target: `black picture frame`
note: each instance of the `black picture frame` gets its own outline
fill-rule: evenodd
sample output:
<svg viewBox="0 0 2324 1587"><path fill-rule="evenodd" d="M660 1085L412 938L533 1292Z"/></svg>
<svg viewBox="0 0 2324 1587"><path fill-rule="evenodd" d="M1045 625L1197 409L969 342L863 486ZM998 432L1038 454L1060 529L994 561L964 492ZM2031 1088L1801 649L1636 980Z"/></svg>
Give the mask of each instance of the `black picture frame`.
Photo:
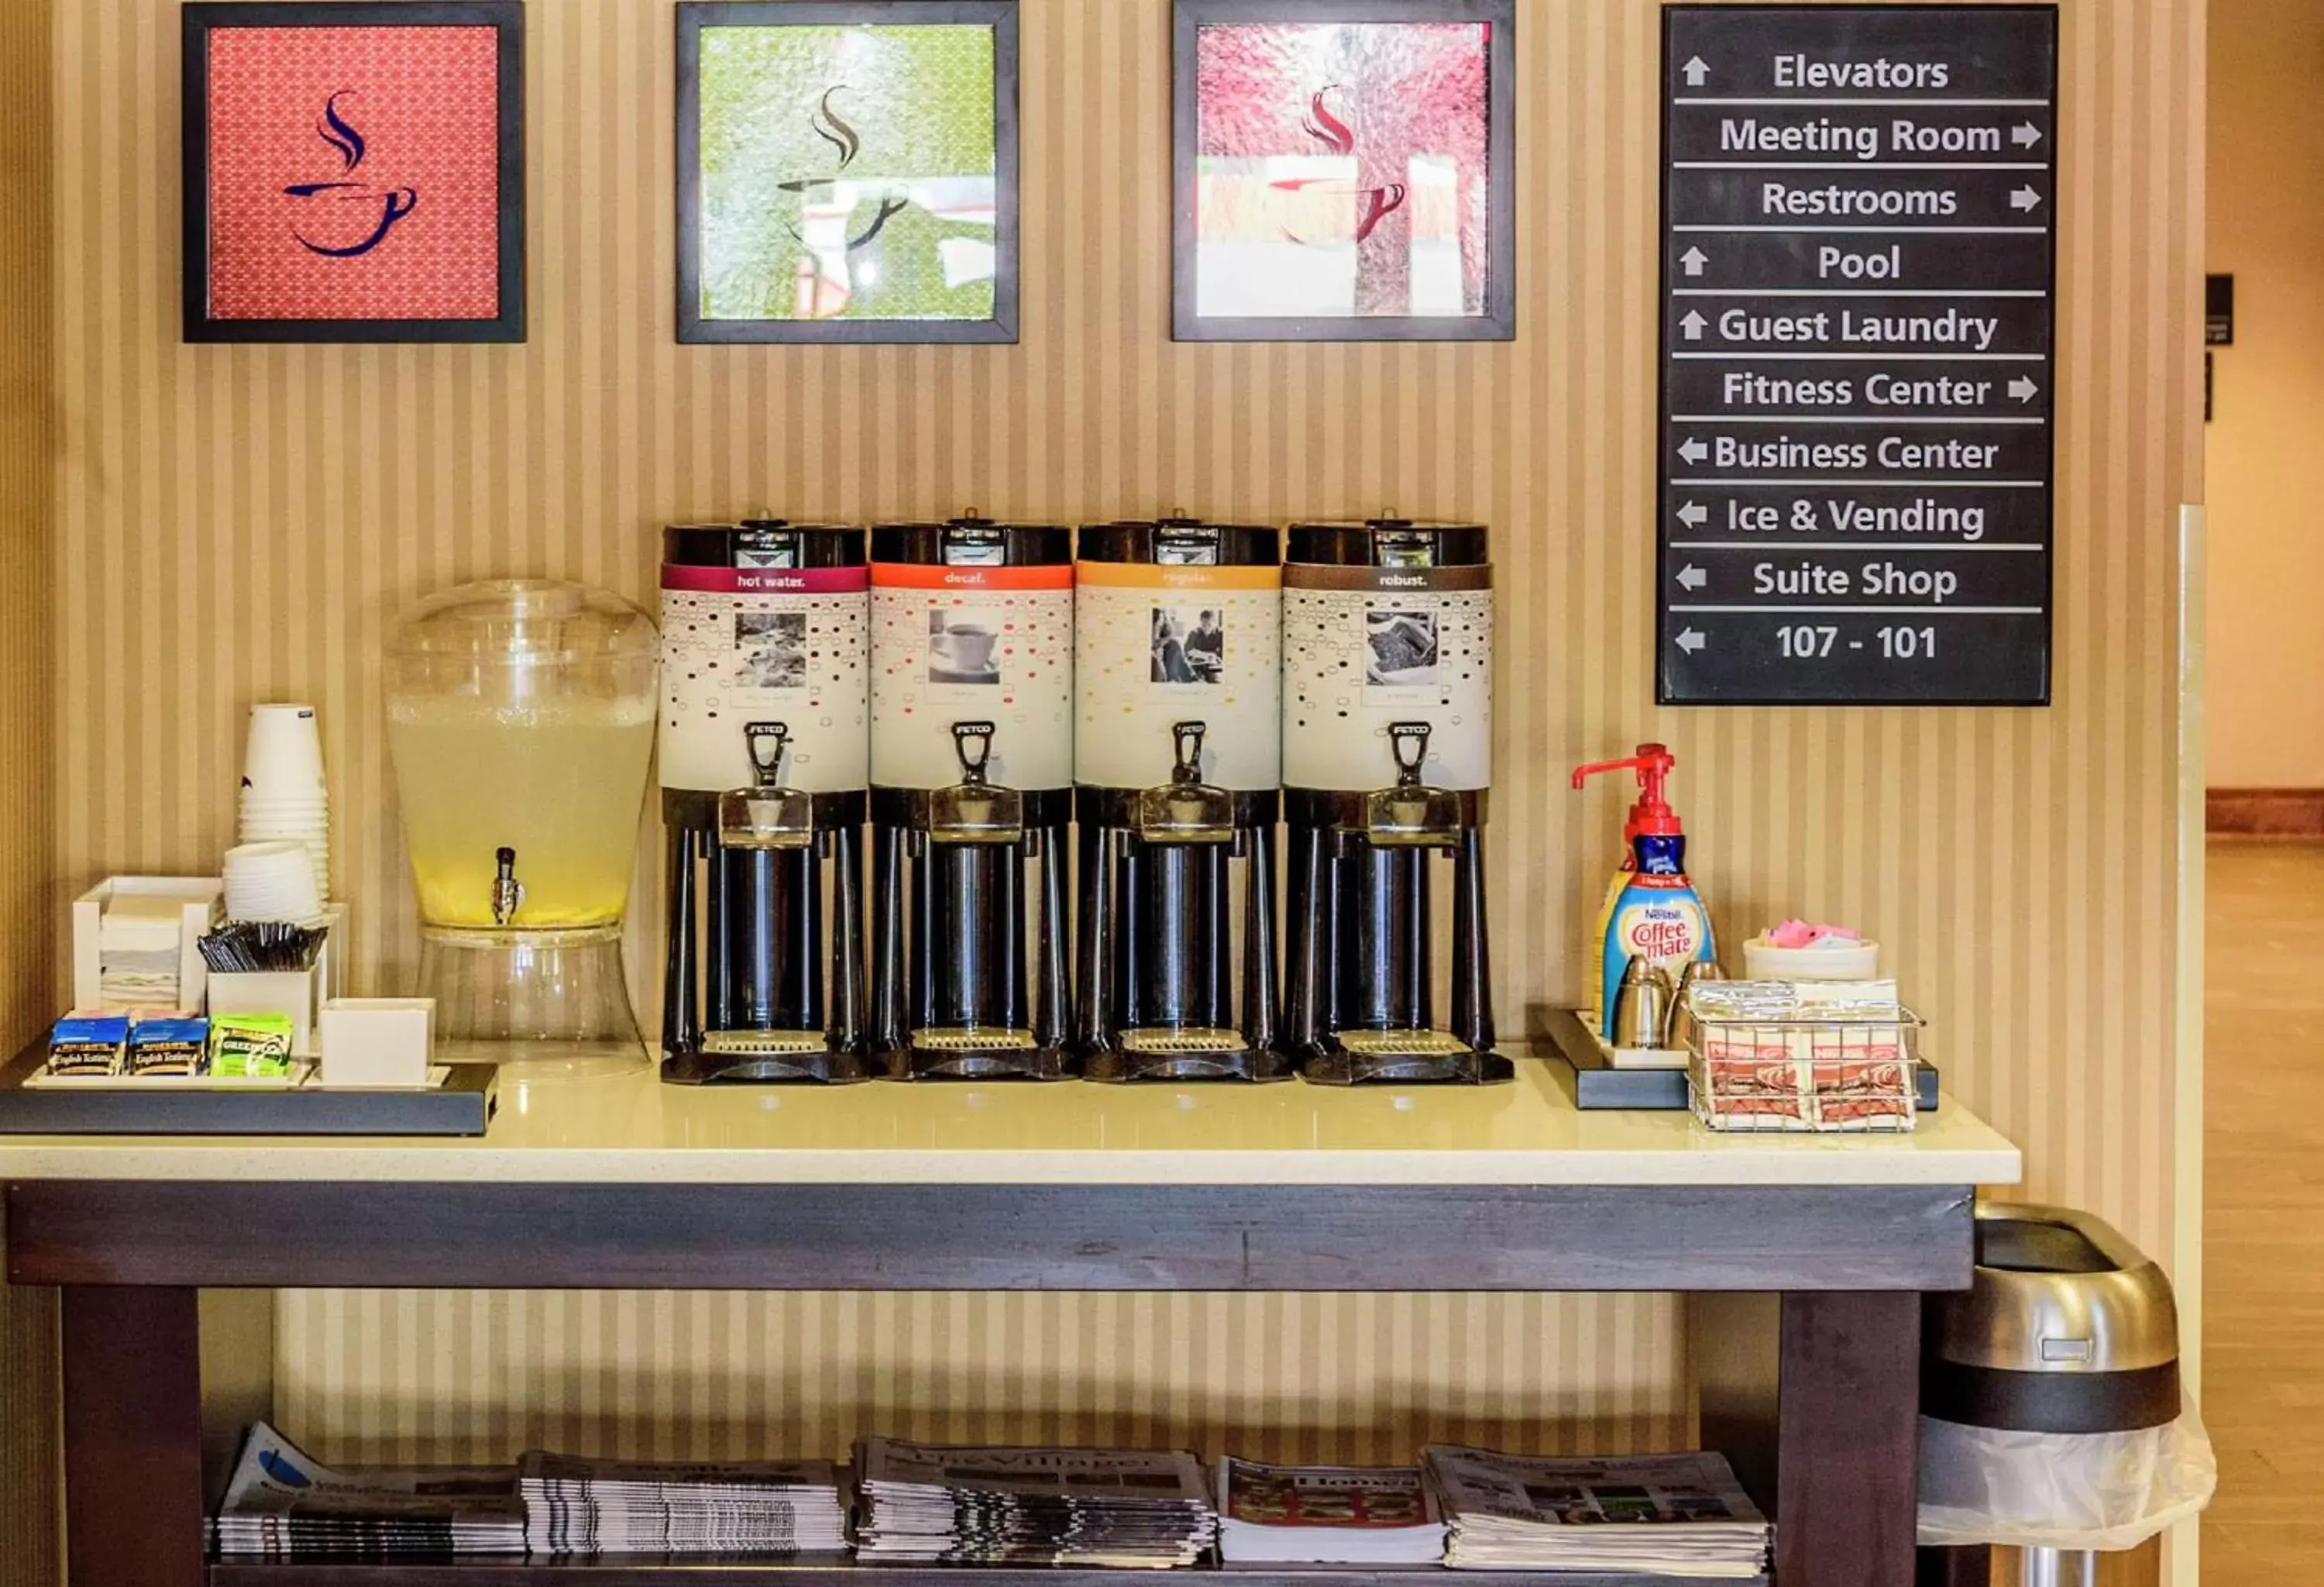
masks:
<svg viewBox="0 0 2324 1587"><path fill-rule="evenodd" d="M1019 300L1019 0L681 0L677 8L677 134L676 203L678 233L677 340L681 344L1013 344L1018 342ZM700 42L705 26L989 25L994 30L995 269L993 314L985 320L881 319L713 319L701 314L701 212Z"/></svg>
<svg viewBox="0 0 2324 1587"><path fill-rule="evenodd" d="M523 47L523 0L188 0L180 6L181 84L183 340L194 343L522 343L527 337ZM448 26L493 26L498 34L497 263L499 315L491 319L219 319L209 313L208 42L213 32L235 28Z"/></svg>
<svg viewBox="0 0 2324 1587"><path fill-rule="evenodd" d="M1506 341L1516 337L1516 75L1514 42L1517 0L1174 0L1172 115L1172 339L1240 342ZM1488 184L1487 278L1482 314L1475 316L1404 316L1314 318L1202 316L1197 311L1197 35L1204 26L1268 23L1489 23L1487 139Z"/></svg>

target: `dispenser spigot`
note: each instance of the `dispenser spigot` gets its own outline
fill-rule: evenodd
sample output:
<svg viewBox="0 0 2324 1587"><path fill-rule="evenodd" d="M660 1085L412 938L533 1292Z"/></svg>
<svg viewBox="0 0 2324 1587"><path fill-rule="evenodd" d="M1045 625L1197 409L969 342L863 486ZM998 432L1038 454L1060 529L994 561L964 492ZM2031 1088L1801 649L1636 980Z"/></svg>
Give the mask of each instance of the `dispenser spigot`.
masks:
<svg viewBox="0 0 2324 1587"><path fill-rule="evenodd" d="M779 787L782 761L788 746L788 724L781 722L759 722L747 724L745 730L748 751L752 761L756 787L769 790Z"/></svg>
<svg viewBox="0 0 2324 1587"><path fill-rule="evenodd" d="M1201 757L1207 727L1201 720L1175 723L1172 729L1176 752L1172 778L1174 785L1184 787L1200 786L1201 780Z"/></svg>
<svg viewBox="0 0 2324 1587"><path fill-rule="evenodd" d="M991 721L955 722L952 727L956 755L962 767L963 785L984 787L988 781L987 769L996 728Z"/></svg>
<svg viewBox="0 0 2324 1587"><path fill-rule="evenodd" d="M1398 770L1397 786L1401 788L1419 787L1421 782L1421 771L1427 755L1433 724L1425 722L1392 723L1388 729L1392 752Z"/></svg>
<svg viewBox="0 0 2324 1587"><path fill-rule="evenodd" d="M491 888L491 908L495 926L504 927L510 924L523 903L526 888L514 875L515 850L510 846L501 846L495 851L496 874Z"/></svg>

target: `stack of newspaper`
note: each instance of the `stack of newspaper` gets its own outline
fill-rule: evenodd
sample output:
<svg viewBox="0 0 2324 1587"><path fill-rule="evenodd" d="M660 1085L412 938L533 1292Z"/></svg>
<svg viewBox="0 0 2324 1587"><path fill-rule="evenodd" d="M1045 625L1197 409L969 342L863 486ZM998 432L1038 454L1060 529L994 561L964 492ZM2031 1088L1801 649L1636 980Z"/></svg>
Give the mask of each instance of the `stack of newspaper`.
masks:
<svg viewBox="0 0 2324 1587"><path fill-rule="evenodd" d="M520 1470L527 1545L536 1553L562 1555L610 1553L836 1554L844 1548L844 1514L834 1468L828 1462L636 1462L575 1457L534 1450L524 1456Z"/></svg>
<svg viewBox="0 0 2324 1587"><path fill-rule="evenodd" d="M1370 1468L1331 1466L1274 1466L1227 1457L1218 1463L1219 1551L1227 1564L1438 1564L1443 1560L1446 1530L1419 1468Z"/></svg>
<svg viewBox="0 0 2324 1587"><path fill-rule="evenodd" d="M427 1558L478 1554L522 1554L526 1548L524 1511L513 1467L333 1470L315 1462L263 1421L251 1426L211 1532L211 1545L220 1553L281 1558L330 1556Z"/></svg>
<svg viewBox="0 0 2324 1587"><path fill-rule="evenodd" d="M1425 1470L1451 1532L1444 1563L1454 1567L1602 1571L1746 1580L1765 1573L1769 1527L1738 1486L1723 1456L1697 1453L1609 1459L1526 1458L1455 1446L1432 1446L1425 1452Z"/></svg>
<svg viewBox="0 0 2324 1587"><path fill-rule="evenodd" d="M1162 1568L1194 1564L1208 1551L1216 1527L1203 1469L1194 1456L1185 1453L1032 1447L945 1446L872 1437L855 1445L855 1474L860 1500L856 1557L864 1564L929 1562Z"/></svg>

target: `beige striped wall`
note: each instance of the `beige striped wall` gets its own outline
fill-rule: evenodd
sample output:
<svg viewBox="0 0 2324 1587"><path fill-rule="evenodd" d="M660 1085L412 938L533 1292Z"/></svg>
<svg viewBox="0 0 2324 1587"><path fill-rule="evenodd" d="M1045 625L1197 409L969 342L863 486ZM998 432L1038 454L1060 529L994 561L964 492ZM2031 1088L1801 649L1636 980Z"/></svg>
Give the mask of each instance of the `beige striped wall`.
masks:
<svg viewBox="0 0 2324 1587"><path fill-rule="evenodd" d="M0 1052L14 1054L51 1011L51 945L60 901L53 890L54 825L51 581L54 559L51 504L54 464L51 213L53 196L51 0L14 0L0 6L0 807L8 813L0 825ZM60 1564L54 1484L56 1299L52 1292L0 1287L0 1587L52 1587Z"/></svg>
<svg viewBox="0 0 2324 1587"><path fill-rule="evenodd" d="M2065 10L2057 706L2049 711L1658 711L1650 704L1657 5L1651 0L1524 0L1518 33L1521 339L1509 346L1179 346L1167 341L1167 0L1025 0L1025 339L1015 348L689 348L672 342L671 8L661 0L537 0L529 9L533 337L521 348L187 348L176 340L175 7L166 0L75 0L58 21L56 378L68 449L56 488L62 745L55 834L67 873L208 868L230 835L238 713L254 698L306 697L321 706L341 823L338 883L359 909L361 981L392 990L414 951L380 727L378 644L393 606L447 580L508 572L575 576L647 596L659 523L763 506L863 517L960 508L1063 519L1168 508L1268 518L1381 507L1494 524L1503 592L1496 970L1506 1023L1579 990L1581 927L1615 857L1618 794L1565 792L1564 769L1652 736L1674 743L1698 868L1729 937L1781 910L1854 920L1890 945L1957 1091L2026 1147L2035 1192L2093 1206L2167 1250L2172 1191L2174 507L2200 492L2195 333L2203 8L2199 0L2068 0ZM616 1448L835 1447L863 1424L967 1434L1017 1428L1221 1442L1245 1423L1281 1427L1286 1446L1360 1453L1462 1426L1516 1444L1647 1444L1683 1438L1689 1416L1674 1302L1643 1299L540 1296L286 1296L278 1390L292 1431L339 1453L503 1455L531 1438Z"/></svg>

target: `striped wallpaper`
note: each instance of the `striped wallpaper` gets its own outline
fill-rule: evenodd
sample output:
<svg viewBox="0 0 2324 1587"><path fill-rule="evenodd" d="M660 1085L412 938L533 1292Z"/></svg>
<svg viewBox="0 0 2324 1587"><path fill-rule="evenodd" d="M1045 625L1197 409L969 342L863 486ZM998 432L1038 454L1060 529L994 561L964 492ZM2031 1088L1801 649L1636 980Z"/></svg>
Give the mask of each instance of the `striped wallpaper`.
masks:
<svg viewBox="0 0 2324 1587"><path fill-rule="evenodd" d="M53 192L51 0L16 0L0 6L0 205L8 220L0 226L0 800L11 817L0 828L0 1052L14 1054L51 1015L54 925L64 914L54 889L53 704L49 594L54 554L51 512L54 461L51 209ZM60 1561L51 1470L57 1456L54 1383L57 1307L53 1293L0 1286L0 1587L52 1587Z"/></svg>
<svg viewBox="0 0 2324 1587"><path fill-rule="evenodd" d="M562 574L649 597L659 523L758 507L861 517L959 509L1063 519L1169 509L1266 518L1382 508L1494 524L1502 588L1494 947L1505 1027L1581 990L1582 927L1616 854L1619 792L1567 793L1565 768L1654 737L1672 743L1698 872L1730 941L1780 912L1852 920L1888 944L1955 1089L2026 1148L2034 1193L2089 1205L2168 1250L2172 1188L2174 510L2200 488L2196 306L2203 8L2200 0L2069 0L2064 8L2057 706L2046 711L1659 711L1651 705L1656 58L1655 0L1526 0L1518 10L1520 339L1481 346L1175 346L1168 340L1167 0L1025 0L1024 340L1017 347L678 347L672 339L672 9L662 0L537 0L529 9L533 338L515 347L185 347L176 339L176 42L169 0L74 0L57 15L55 380L66 450L54 486L60 747L54 838L73 882L117 869L207 870L230 837L240 712L254 698L308 697L322 708L364 990L400 987L416 953L382 735L378 649L391 611L434 586L492 573ZM1459 1427L1517 1444L1649 1444L1683 1438L1689 1416L1674 1302L1659 1299L342 1295L283 1297L278 1389L290 1430L334 1454L503 1456L530 1438L604 1449L836 1448L853 1428L1150 1435L1213 1444L1262 1422L1289 1448L1362 1454Z"/></svg>

